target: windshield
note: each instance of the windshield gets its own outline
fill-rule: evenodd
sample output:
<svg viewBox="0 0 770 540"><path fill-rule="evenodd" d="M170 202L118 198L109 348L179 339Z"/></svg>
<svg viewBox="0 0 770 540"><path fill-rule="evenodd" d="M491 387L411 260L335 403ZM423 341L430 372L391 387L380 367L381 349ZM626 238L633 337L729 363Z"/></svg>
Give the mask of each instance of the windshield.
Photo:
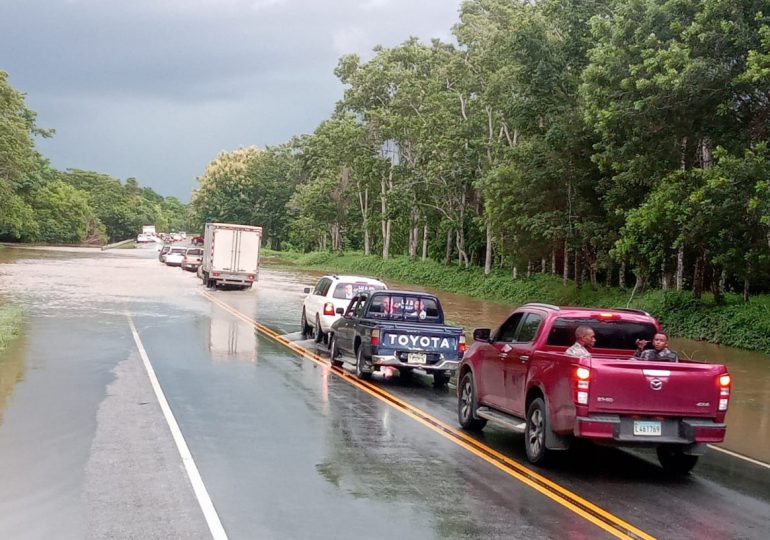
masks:
<svg viewBox="0 0 770 540"><path fill-rule="evenodd" d="M436 298L397 294L395 295L378 295L373 298L368 311L369 316L373 318L392 320L401 320L417 322L428 322L438 324L443 322L441 309Z"/></svg>
<svg viewBox="0 0 770 540"><path fill-rule="evenodd" d="M588 326L594 330L596 337L595 349L620 349L635 350L636 339L652 340L657 328L651 323L645 323L620 320L601 321L593 318L557 318L554 322L548 337L547 345L560 346L571 346L575 341L575 331L578 326Z"/></svg>

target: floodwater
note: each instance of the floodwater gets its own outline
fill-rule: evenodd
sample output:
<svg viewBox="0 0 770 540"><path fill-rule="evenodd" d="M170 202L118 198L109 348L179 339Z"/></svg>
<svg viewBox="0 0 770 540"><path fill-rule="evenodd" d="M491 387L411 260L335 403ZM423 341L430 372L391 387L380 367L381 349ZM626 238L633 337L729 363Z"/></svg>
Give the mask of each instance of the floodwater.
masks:
<svg viewBox="0 0 770 540"><path fill-rule="evenodd" d="M770 355L693 340L672 338L670 347L684 357L715 363L725 364L733 378L733 388L727 419L728 430L725 441L718 446L770 464L770 393ZM465 296L387 280L389 287L425 291L436 294L440 299L448 321L466 328L468 335L475 328L497 328L513 310L515 306L471 298ZM309 287L324 273L315 272L300 272Z"/></svg>

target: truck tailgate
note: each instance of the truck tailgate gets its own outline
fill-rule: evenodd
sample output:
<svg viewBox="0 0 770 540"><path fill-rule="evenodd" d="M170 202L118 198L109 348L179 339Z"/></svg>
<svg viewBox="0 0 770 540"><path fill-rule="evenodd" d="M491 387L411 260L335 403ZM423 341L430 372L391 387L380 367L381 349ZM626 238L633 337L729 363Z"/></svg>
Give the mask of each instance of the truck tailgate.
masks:
<svg viewBox="0 0 770 540"><path fill-rule="evenodd" d="M449 350L456 351L458 346L458 339L462 332L461 328L433 325L413 324L415 325L400 324L396 326L384 324L380 326L382 333L380 340L381 346L402 350L427 351L445 351Z"/></svg>
<svg viewBox="0 0 770 540"><path fill-rule="evenodd" d="M718 376L726 372L724 366L691 362L651 362L631 360L614 360L594 358L591 362L591 375L589 398L589 412L594 413L655 415L668 416L713 417L716 413L719 400Z"/></svg>

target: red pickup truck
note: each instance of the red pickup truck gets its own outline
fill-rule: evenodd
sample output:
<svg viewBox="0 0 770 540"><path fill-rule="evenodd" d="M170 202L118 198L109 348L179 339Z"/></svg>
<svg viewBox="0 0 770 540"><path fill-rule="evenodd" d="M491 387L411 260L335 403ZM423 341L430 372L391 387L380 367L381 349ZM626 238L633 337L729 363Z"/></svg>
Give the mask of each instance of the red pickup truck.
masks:
<svg viewBox="0 0 770 540"><path fill-rule="evenodd" d="M479 431L490 421L523 433L527 458L532 463L543 463L553 450L567 450L573 438L586 438L598 443L618 446L655 447L662 467L671 473L687 474L706 450L707 443L722 442L725 434L725 420L730 394L731 380L725 366L686 360L675 362L644 361L633 358L636 339L650 340L660 329L660 323L646 312L629 309L600 310L531 303L516 309L493 334L490 329L475 329L473 335L475 341L466 353L458 369L458 418L462 428ZM590 326L596 334L596 343L589 358L577 358L564 353L573 342L577 326Z"/></svg>

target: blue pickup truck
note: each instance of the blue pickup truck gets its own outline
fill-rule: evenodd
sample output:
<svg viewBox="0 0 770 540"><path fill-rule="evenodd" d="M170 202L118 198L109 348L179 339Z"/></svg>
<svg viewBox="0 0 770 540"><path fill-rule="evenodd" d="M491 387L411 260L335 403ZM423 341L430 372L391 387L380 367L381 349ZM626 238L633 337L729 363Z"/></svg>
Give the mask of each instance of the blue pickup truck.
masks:
<svg viewBox="0 0 770 540"><path fill-rule="evenodd" d="M362 293L354 297L346 309L339 308L336 312L343 316L332 324L329 336L330 359L333 366L342 366L345 361L354 365L356 375L362 379L369 379L372 373L384 366L395 367L403 376L417 369L433 376L435 386L445 386L458 366L466 347L464 329L446 325L441 305L437 297L422 292L386 290Z"/></svg>

